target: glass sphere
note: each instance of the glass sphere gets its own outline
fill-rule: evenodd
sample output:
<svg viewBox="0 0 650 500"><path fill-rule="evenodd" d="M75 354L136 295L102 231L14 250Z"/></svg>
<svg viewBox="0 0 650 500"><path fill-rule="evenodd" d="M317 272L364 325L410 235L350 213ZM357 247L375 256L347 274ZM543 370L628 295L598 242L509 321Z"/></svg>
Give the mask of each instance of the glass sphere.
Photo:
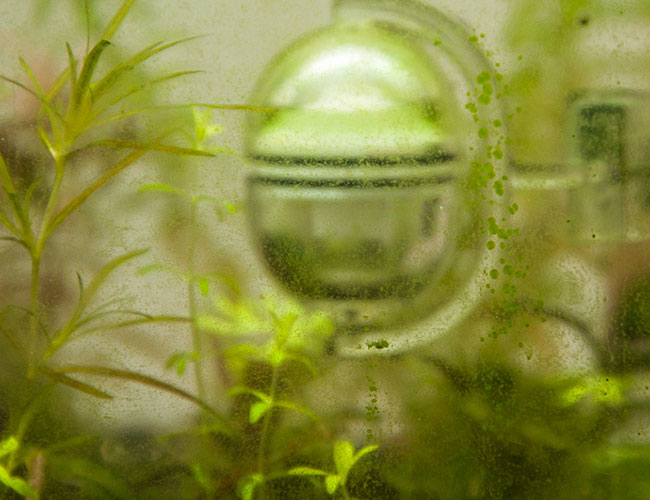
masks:
<svg viewBox="0 0 650 500"><path fill-rule="evenodd" d="M245 151L254 171L248 178L249 215L254 235L268 268L290 293L307 300L324 301L340 307L350 324L387 324L420 315L444 300L468 276L468 262L476 258L471 234L477 219L462 184L468 170L462 133L466 118L448 80L429 53L408 33L385 23L341 23L308 35L280 54L262 74L252 102L275 111L250 118ZM407 306L424 293L428 296L416 314Z"/></svg>

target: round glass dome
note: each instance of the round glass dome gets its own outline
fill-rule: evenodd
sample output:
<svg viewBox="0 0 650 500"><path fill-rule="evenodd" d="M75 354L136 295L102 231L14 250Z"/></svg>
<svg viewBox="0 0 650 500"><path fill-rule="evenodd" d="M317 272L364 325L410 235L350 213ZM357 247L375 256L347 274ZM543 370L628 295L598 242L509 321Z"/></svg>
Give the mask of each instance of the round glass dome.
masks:
<svg viewBox="0 0 650 500"><path fill-rule="evenodd" d="M252 103L275 111L251 116L246 139L246 154L253 169L248 181L249 217L257 245L271 272L290 293L334 311L340 321L352 329L380 328L423 317L458 293L476 267L477 257L475 231L481 203L464 189L469 169L467 135L469 118L453 86L429 48L418 36L389 22L368 20L353 23L342 22L308 35L287 48L262 73Z"/></svg>
<svg viewBox="0 0 650 500"><path fill-rule="evenodd" d="M320 31L296 43L275 60L263 75L254 96L254 102L278 110L275 114L253 122L249 136L248 155L254 158L308 158L312 160L365 159L446 158L455 148L449 131L452 120L444 118L459 106L449 106L453 99L438 71L427 54L405 34L386 26L365 23L337 25Z"/></svg>

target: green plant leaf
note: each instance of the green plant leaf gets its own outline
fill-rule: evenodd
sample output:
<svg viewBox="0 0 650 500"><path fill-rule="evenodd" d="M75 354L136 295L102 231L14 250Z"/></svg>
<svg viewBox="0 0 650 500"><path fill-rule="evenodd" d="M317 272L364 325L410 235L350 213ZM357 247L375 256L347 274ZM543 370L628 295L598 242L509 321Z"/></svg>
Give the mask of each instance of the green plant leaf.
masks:
<svg viewBox="0 0 650 500"><path fill-rule="evenodd" d="M358 451L355 455L353 461L353 465L357 463L362 457L378 449L378 445L369 445Z"/></svg>
<svg viewBox="0 0 650 500"><path fill-rule="evenodd" d="M4 237L0 237L0 240L9 241L15 242L15 243L19 244L24 247L28 250L31 248L27 242L26 242L22 239L16 237L8 236L2 236Z"/></svg>
<svg viewBox="0 0 650 500"><path fill-rule="evenodd" d="M102 39L110 40L119 28L135 1L136 0L125 0L121 6L116 12L112 18L106 26L100 37Z"/></svg>
<svg viewBox="0 0 650 500"><path fill-rule="evenodd" d="M93 279L85 291L83 301L80 307L82 311L85 307L95 295L101 285L114 270L130 260L143 255L148 252L148 249L140 249L117 257L104 265Z"/></svg>
<svg viewBox="0 0 650 500"><path fill-rule="evenodd" d="M158 264L154 263L142 267L138 269L138 275L144 276L145 275L155 271L159 271L167 273L184 281L188 281L188 276L180 270L172 266L162 264Z"/></svg>
<svg viewBox="0 0 650 500"><path fill-rule="evenodd" d="M26 498L37 499L40 497L39 492L24 480L18 477L10 475L6 468L0 465L0 482L20 495Z"/></svg>
<svg viewBox="0 0 650 500"><path fill-rule="evenodd" d="M39 370L54 381L65 385L79 391L100 399L113 399L113 396L90 385L72 378L62 373L52 370L42 364L39 368Z"/></svg>
<svg viewBox="0 0 650 500"><path fill-rule="evenodd" d="M194 478L201 487L207 492L212 492L212 487L210 483L209 477L202 465L199 463L193 463L191 466L192 474Z"/></svg>
<svg viewBox="0 0 650 500"><path fill-rule="evenodd" d="M87 335L94 332L101 331L105 331L133 326L155 323L174 322L190 323L192 321L190 317L174 316L152 316L138 311L122 310L112 310L110 311L101 311L90 314L77 323L74 334L75 339L83 335ZM89 323L110 315L131 315L140 316L140 318L126 321L104 324L78 331L82 326L86 326Z"/></svg>
<svg viewBox="0 0 650 500"><path fill-rule="evenodd" d="M272 341L267 344L267 348L265 354L265 358L270 364L273 368L278 368L283 364L286 359L285 353L283 349L277 345L277 342Z"/></svg>
<svg viewBox="0 0 650 500"><path fill-rule="evenodd" d="M183 375L185 371L188 362L196 362L199 358L198 353L194 352L181 352L173 355L169 358L166 364L166 368L168 369L176 367L176 371L179 376Z"/></svg>
<svg viewBox="0 0 650 500"><path fill-rule="evenodd" d="M255 490L258 485L263 482L263 476L258 473L249 475L240 480L237 487L237 493L239 497L243 500L253 500Z"/></svg>
<svg viewBox="0 0 650 500"><path fill-rule="evenodd" d="M39 125L37 128L37 132L41 140L53 158L57 158L56 157L58 153L52 141L47 134L43 128Z"/></svg>
<svg viewBox="0 0 650 500"><path fill-rule="evenodd" d="M43 179L43 176L38 176L32 181L25 192L25 194L23 202L23 206L26 213L30 212L29 211L33 195L36 189L40 183Z"/></svg>
<svg viewBox="0 0 650 500"><path fill-rule="evenodd" d="M79 300L82 300L82 298L84 294L84 284L83 279L80 273L76 271L77 283L78 281L79 295Z"/></svg>
<svg viewBox="0 0 650 500"><path fill-rule="evenodd" d="M11 329L4 326L0 324L0 333L4 334L4 335L8 340L12 346L23 358L27 359L26 353L24 349L18 341L18 336Z"/></svg>
<svg viewBox="0 0 650 500"><path fill-rule="evenodd" d="M231 214L233 214L237 213L237 207L233 204L229 202L223 202L223 205L226 210Z"/></svg>
<svg viewBox="0 0 650 500"><path fill-rule="evenodd" d="M286 342L290 335L293 327L299 317L299 313L291 312L287 313L279 317L275 315L275 311L269 311L274 320L275 328L275 340L278 346L283 346Z"/></svg>
<svg viewBox="0 0 650 500"><path fill-rule="evenodd" d="M37 99L49 110L56 116L58 120L65 124L65 120L53 107L49 101L46 97L40 95L36 92L25 85L11 78L7 77L3 75L0 75L0 79L7 81L7 82L19 87L27 92L33 96Z"/></svg>
<svg viewBox="0 0 650 500"><path fill-rule="evenodd" d="M19 57L19 62L23 70L29 79L35 91L48 103L52 103L52 101L60 89L56 90L56 85L59 80L58 78L53 87L54 92L51 91L46 93L42 88L39 82L28 63L21 57ZM47 111L53 134L56 136L60 131L58 126L57 117L53 112L53 108L46 106L41 106L41 109L39 110L38 119L42 118L42 113L44 109ZM70 68L67 68L64 73L66 76L65 81L69 74ZM39 135L44 134L44 131L41 132L42 128L39 124L38 128L39 130Z"/></svg>
<svg viewBox="0 0 650 500"><path fill-rule="evenodd" d="M227 336L256 336L268 334L272 329L272 325L261 316L255 306L257 304L244 300L237 300L233 301L223 297L218 297L215 303L216 314L204 314L197 317L196 323L198 327L215 334Z"/></svg>
<svg viewBox="0 0 650 500"><path fill-rule="evenodd" d="M0 223L4 225L10 232L14 233L17 237L12 241L20 241L20 231L9 219L7 215L5 215L0 209Z"/></svg>
<svg viewBox="0 0 650 500"><path fill-rule="evenodd" d="M199 278L198 279L198 285L200 292L203 296L207 296L209 293L209 289L210 287L209 282L205 277L201 277Z"/></svg>
<svg viewBox="0 0 650 500"><path fill-rule="evenodd" d="M296 354L290 353L285 353L284 355L285 359L292 360L297 362L303 365L313 376L317 376L319 372L317 368L313 362L308 358L304 356Z"/></svg>
<svg viewBox="0 0 650 500"><path fill-rule="evenodd" d="M625 403L624 391L625 387L624 381L619 377L611 375L591 375L589 376L580 378L575 384L561 394L562 403L567 406L574 404L587 397L598 403L615 406L619 406Z"/></svg>
<svg viewBox="0 0 650 500"><path fill-rule="evenodd" d="M82 68L75 86L74 86L71 100L72 106L72 110L78 109L82 100L90 90L90 82L96 67L103 52L110 44L109 40L101 39L91 50L84 59ZM74 78L72 74L70 78Z"/></svg>
<svg viewBox="0 0 650 500"><path fill-rule="evenodd" d="M203 143L207 140L220 134L223 132L223 127L219 124L213 122L212 117L213 109L202 107L192 107L192 113L194 121L194 138L193 140L195 147L203 149Z"/></svg>
<svg viewBox="0 0 650 500"><path fill-rule="evenodd" d="M258 390L253 389L245 386L241 386L237 385L230 388L227 393L228 396L232 397L234 396L247 394L252 395L256 397L262 401L270 405L272 401L270 396Z"/></svg>
<svg viewBox="0 0 650 500"><path fill-rule="evenodd" d="M272 406L270 403L263 401L259 401L251 405L249 412L249 423L254 424L258 422L262 416L263 416L270 410Z"/></svg>
<svg viewBox="0 0 650 500"><path fill-rule="evenodd" d="M69 71L71 84L71 88L75 89L77 85L77 62L75 58L70 44L66 42L66 48L68 56L69 66Z"/></svg>
<svg viewBox="0 0 650 500"><path fill-rule="evenodd" d="M354 446L349 441L337 441L334 446L333 456L337 471L341 476L346 477L354 462Z"/></svg>
<svg viewBox="0 0 650 500"><path fill-rule="evenodd" d="M92 92L97 100L101 98L124 74L132 70L141 63L153 56L176 45L198 38L198 36L193 36L162 44L162 42L157 42L146 47L127 60L117 65L111 70L106 75L93 85Z"/></svg>
<svg viewBox="0 0 650 500"><path fill-rule="evenodd" d="M129 149L145 151L157 151L180 155L214 157L216 154L201 150L176 146L154 142L143 143L129 140L107 139L96 141L85 146L84 148L94 146L104 146L117 149Z"/></svg>
<svg viewBox="0 0 650 500"><path fill-rule="evenodd" d="M252 111L265 113L270 114L276 113L278 110L274 108L260 106L241 104L221 104L199 103L190 103L192 104L183 105L181 106L202 107L206 107L214 109L225 110L235 110Z"/></svg>
<svg viewBox="0 0 650 500"><path fill-rule="evenodd" d="M280 400L274 402L273 406L292 410L297 412L308 417L316 422L320 420L319 417L310 410L303 406L290 401Z"/></svg>
<svg viewBox="0 0 650 500"><path fill-rule="evenodd" d="M336 474L331 474L325 477L325 484L326 490L329 495L334 495L339 486L341 482L341 477Z"/></svg>
<svg viewBox="0 0 650 500"><path fill-rule="evenodd" d="M27 62L21 57L18 58L21 67L33 86L35 91L39 93L40 95L44 95L44 92L33 71Z"/></svg>
<svg viewBox="0 0 650 500"><path fill-rule="evenodd" d="M121 120L131 116L140 115L147 112L156 112L185 109L191 109L197 106L202 106L216 109L231 110L244 110L271 113L276 110L268 108L260 108L255 106L243 105L215 105L199 103L188 103L186 104L178 104L150 106L128 110L102 119L94 121L92 126L96 127L112 121ZM226 147L211 147L212 152L218 152L230 154L235 154L234 151ZM92 118L94 119L102 113L99 112Z"/></svg>
<svg viewBox="0 0 650 500"><path fill-rule="evenodd" d="M165 391L192 402L199 406L227 425L225 419L215 410L202 400L195 396L179 388L149 376L134 371L97 366L67 365L58 367L55 372L60 374L73 373L79 373L127 380L156 389Z"/></svg>
<svg viewBox="0 0 650 500"><path fill-rule="evenodd" d="M19 444L17 439L13 436L10 437L1 442L0 443L0 458L8 454L15 452L18 448Z"/></svg>
<svg viewBox="0 0 650 500"><path fill-rule="evenodd" d="M150 80L140 85L134 87L112 99L108 106L114 105L136 93L144 90L148 90L161 83L181 77L204 72L200 70L186 70L165 75L155 79Z"/></svg>
<svg viewBox="0 0 650 500"><path fill-rule="evenodd" d="M201 202L217 203L217 199L215 197L207 195L202 194L200 195L196 195L192 197L192 203L197 204Z"/></svg>
<svg viewBox="0 0 650 500"><path fill-rule="evenodd" d="M70 336L77 328L82 315L101 285L116 268L128 261L142 255L148 251L147 249L142 249L117 257L104 266L93 279L90 284L81 295L77 306L70 317L65 327L58 331L52 339L44 355L44 359L51 357L59 348L63 346Z"/></svg>
<svg viewBox="0 0 650 500"><path fill-rule="evenodd" d="M150 184L144 185L137 189L137 193L152 192L162 192L179 196L189 199L189 195L182 190L170 185L162 183L154 183Z"/></svg>
<svg viewBox="0 0 650 500"><path fill-rule="evenodd" d="M45 95L45 99L48 103L52 103L56 97L61 91L70 77L70 73L69 68L65 68L57 78L50 89ZM54 137L59 129L54 127L57 121L53 119L57 116L53 114L53 108L45 106L39 112L39 119L42 115L42 110L45 109L48 113L53 130Z"/></svg>
<svg viewBox="0 0 650 500"><path fill-rule="evenodd" d="M16 193L16 190L3 157L0 153L0 186L8 196Z"/></svg>
<svg viewBox="0 0 650 500"><path fill-rule="evenodd" d="M224 358L229 359L235 359L242 358L248 361L249 360L258 357L260 353L258 347L250 344L243 343L232 346L226 349L223 353Z"/></svg>
<svg viewBox="0 0 650 500"><path fill-rule="evenodd" d="M231 326L231 322L217 316L211 315L203 314L196 317L195 322L197 328L216 334L223 335L235 335L237 334Z"/></svg>
<svg viewBox="0 0 650 500"><path fill-rule="evenodd" d="M70 202L53 218L51 223L47 227L43 229L42 238L46 241L54 229L62 222L79 206L98 189L104 185L121 171L139 159L147 151L141 150L137 150L128 155L114 165L89 186L80 194Z"/></svg>
<svg viewBox="0 0 650 500"><path fill-rule="evenodd" d="M298 466L300 467L295 467L289 470L288 473L289 475L310 476L326 476L330 474L325 471L305 466Z"/></svg>

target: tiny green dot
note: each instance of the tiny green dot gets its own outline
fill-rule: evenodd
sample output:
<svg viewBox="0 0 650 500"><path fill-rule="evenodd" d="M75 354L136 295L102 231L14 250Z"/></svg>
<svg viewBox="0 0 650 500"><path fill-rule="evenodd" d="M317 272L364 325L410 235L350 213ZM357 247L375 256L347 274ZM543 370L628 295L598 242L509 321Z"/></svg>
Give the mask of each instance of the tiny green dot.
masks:
<svg viewBox="0 0 650 500"><path fill-rule="evenodd" d="M483 127L478 131L478 136L481 138L487 138L488 136L488 132L487 128Z"/></svg>
<svg viewBox="0 0 650 500"><path fill-rule="evenodd" d="M489 250L493 250L496 246L495 242L491 240L489 241L488 241L486 245Z"/></svg>
<svg viewBox="0 0 650 500"><path fill-rule="evenodd" d="M490 272L490 277L493 279L497 279L499 276L499 271L495 269L492 269Z"/></svg>

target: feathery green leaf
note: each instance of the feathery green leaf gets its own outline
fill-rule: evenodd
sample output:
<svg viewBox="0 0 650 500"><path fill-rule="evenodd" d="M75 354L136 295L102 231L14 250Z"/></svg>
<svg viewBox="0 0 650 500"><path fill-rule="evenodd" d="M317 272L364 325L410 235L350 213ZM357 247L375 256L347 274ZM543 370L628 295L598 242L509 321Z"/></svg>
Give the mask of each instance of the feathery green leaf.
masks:
<svg viewBox="0 0 650 500"><path fill-rule="evenodd" d="M249 412L249 423L253 424L257 423L271 408L273 406L269 403L262 401L258 401L251 405Z"/></svg>
<svg viewBox="0 0 650 500"><path fill-rule="evenodd" d="M126 370L96 366L68 365L58 367L56 372L61 374L74 373L78 373L115 378L126 380L151 387L155 389L160 389L192 402L204 409L224 423L227 423L222 416L205 402L197 397L179 388L149 376L136 372Z"/></svg>
<svg viewBox="0 0 650 500"><path fill-rule="evenodd" d="M39 370L54 381L62 384L100 399L112 399L114 397L90 385L72 378L58 371L52 370L44 365L40 365Z"/></svg>
<svg viewBox="0 0 650 500"><path fill-rule="evenodd" d="M104 96L124 74L132 70L140 64L155 55L163 51L182 43L198 38L198 36L192 36L164 44L157 42L145 48L138 52L129 59L117 65L91 87L93 94L97 100Z"/></svg>
<svg viewBox="0 0 650 500"><path fill-rule="evenodd" d="M289 470L288 473L289 475L312 476L326 476L330 474L327 472L322 470L304 466L298 466L300 467L295 467Z"/></svg>
<svg viewBox="0 0 650 500"><path fill-rule="evenodd" d="M94 46L84 60L82 68L77 81L73 88L72 99L71 97L72 110L78 109L86 94L91 91L90 84L91 80L96 67L103 52L111 43L107 40L102 39ZM72 74L70 78L74 78Z"/></svg>
<svg viewBox="0 0 650 500"><path fill-rule="evenodd" d="M10 475L7 469L0 465L0 482L9 488L25 498L34 499L39 499L39 492L26 481L18 477Z"/></svg>
<svg viewBox="0 0 650 500"><path fill-rule="evenodd" d="M200 156L211 157L215 156L214 154L200 150L169 145L156 142L143 143L129 140L106 139L104 140L95 141L87 146L104 146L119 149L129 149L145 151L157 151L181 155Z"/></svg>
<svg viewBox="0 0 650 500"><path fill-rule="evenodd" d="M121 25L124 19L130 10L135 0L125 0L121 6L116 12L113 17L106 26L100 37L100 39L110 40Z"/></svg>

